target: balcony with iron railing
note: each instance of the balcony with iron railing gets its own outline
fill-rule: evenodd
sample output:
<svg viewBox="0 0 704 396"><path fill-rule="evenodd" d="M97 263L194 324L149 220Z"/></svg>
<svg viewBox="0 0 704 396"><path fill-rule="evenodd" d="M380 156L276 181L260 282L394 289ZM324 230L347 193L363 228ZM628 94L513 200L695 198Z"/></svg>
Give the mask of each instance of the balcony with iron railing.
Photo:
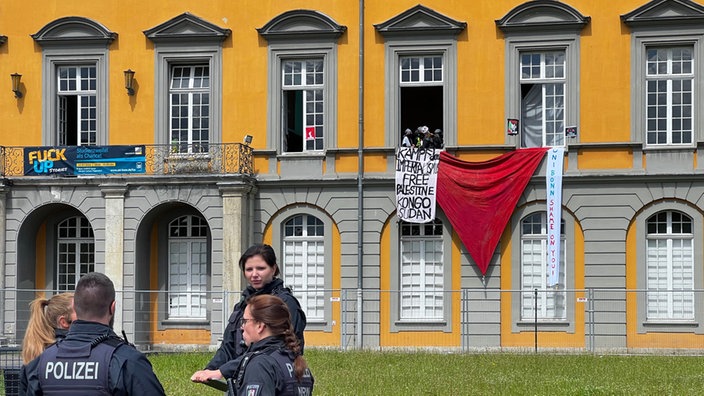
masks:
<svg viewBox="0 0 704 396"><path fill-rule="evenodd" d="M195 144L179 143L174 144L152 145L135 145L144 147L144 171L138 174L155 175L190 175L227 174L253 175L253 150L249 145L241 143L199 143ZM25 167L27 147L15 146L0 146L0 176L5 177L28 177Z"/></svg>

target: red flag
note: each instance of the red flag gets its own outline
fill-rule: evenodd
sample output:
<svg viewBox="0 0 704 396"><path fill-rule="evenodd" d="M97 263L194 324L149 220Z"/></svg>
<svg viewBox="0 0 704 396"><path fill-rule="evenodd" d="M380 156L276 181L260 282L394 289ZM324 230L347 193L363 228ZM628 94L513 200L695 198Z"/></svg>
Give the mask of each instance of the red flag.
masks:
<svg viewBox="0 0 704 396"><path fill-rule="evenodd" d="M449 219L452 225L483 275L485 275L501 235L521 195L534 172L542 160L548 148L528 148L513 151L484 162L469 162L463 161L443 151L440 155L437 184L437 201Z"/></svg>
<svg viewBox="0 0 704 396"><path fill-rule="evenodd" d="M306 134L306 140L314 140L316 136L315 133L315 127L307 127L305 128Z"/></svg>

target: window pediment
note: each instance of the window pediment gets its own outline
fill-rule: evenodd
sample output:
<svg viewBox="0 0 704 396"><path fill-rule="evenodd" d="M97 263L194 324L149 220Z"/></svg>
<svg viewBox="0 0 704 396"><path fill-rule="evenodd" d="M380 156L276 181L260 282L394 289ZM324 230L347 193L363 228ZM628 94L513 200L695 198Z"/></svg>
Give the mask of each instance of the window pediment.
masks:
<svg viewBox="0 0 704 396"><path fill-rule="evenodd" d="M689 24L696 23L701 24L704 20L704 7L689 0L654 0L628 13L621 16L621 20L630 27L649 26L676 25Z"/></svg>
<svg viewBox="0 0 704 396"><path fill-rule="evenodd" d="M189 40L208 41L223 41L232 34L230 29L221 28L209 22L190 13L186 12L144 32L145 36L153 42L165 42Z"/></svg>
<svg viewBox="0 0 704 396"><path fill-rule="evenodd" d="M346 26L337 24L333 19L324 14L317 11L309 10L293 10L281 14L275 17L262 27L256 29L261 36L270 41L277 38L294 39L299 40L305 38L335 39L342 35L346 30Z"/></svg>
<svg viewBox="0 0 704 396"><path fill-rule="evenodd" d="M456 35L463 31L466 27L468 23L455 20L420 4L384 22L373 25L379 33L386 37L397 35L408 35L416 33L425 34L435 34Z"/></svg>
<svg viewBox="0 0 704 396"><path fill-rule="evenodd" d="M117 37L117 33L112 32L101 24L92 20L81 17L66 17L55 20L46 25L36 33L30 36L41 46L52 45L100 44L108 45Z"/></svg>
<svg viewBox="0 0 704 396"><path fill-rule="evenodd" d="M497 25L504 33L518 31L553 30L570 30L579 31L590 22L590 17L582 15L580 12L568 5L554 0L533 0L522 4L509 11L503 18L495 21Z"/></svg>

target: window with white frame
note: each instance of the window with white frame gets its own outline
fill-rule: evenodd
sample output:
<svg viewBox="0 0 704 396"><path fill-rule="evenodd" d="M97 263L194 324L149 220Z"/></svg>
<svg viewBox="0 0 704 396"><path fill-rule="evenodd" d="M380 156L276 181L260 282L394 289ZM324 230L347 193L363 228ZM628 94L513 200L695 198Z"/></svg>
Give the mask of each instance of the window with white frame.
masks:
<svg viewBox="0 0 704 396"><path fill-rule="evenodd" d="M647 320L694 320L694 264L692 219L683 213L676 211L663 211L655 214L647 219L647 233L646 237L647 251Z"/></svg>
<svg viewBox="0 0 704 396"><path fill-rule="evenodd" d="M168 297L168 319L205 319L207 311L206 293L208 285L208 227L205 219L199 216L186 215L177 218L170 222L168 228L168 266L169 270L168 277L169 292Z"/></svg>
<svg viewBox="0 0 704 396"><path fill-rule="evenodd" d="M438 321L444 319L444 277L443 225L440 220L436 219L432 222L420 224L405 222L401 222L400 249L399 295L400 313L400 320L421 321Z"/></svg>
<svg viewBox="0 0 704 396"><path fill-rule="evenodd" d="M171 153L208 153L208 144L210 140L210 84L209 67L206 63L202 65L172 65L171 69L169 89L170 109L170 129Z"/></svg>
<svg viewBox="0 0 704 396"><path fill-rule="evenodd" d="M109 143L108 104L108 71L109 49L117 34L108 30L100 22L81 17L72 16L57 19L44 26L36 33L31 35L35 42L42 47L42 104L42 140L44 145L68 145L72 146L93 145L105 145Z"/></svg>
<svg viewBox="0 0 704 396"><path fill-rule="evenodd" d="M524 217L521 222L521 320L534 320L536 316L540 320L566 320L566 314L566 249L566 239L564 233L565 223L562 219L561 228L560 260L558 285L548 288L547 284L548 278L548 244L547 219L546 212L537 212Z"/></svg>
<svg viewBox="0 0 704 396"><path fill-rule="evenodd" d="M413 131L426 126L431 134L438 134L439 138L430 139L435 146L457 145L457 36L466 30L467 24L428 7L418 4L374 26L378 33L384 38L385 52L385 79L388 93L385 97L385 143L390 146L400 146L406 129Z"/></svg>
<svg viewBox="0 0 704 396"><path fill-rule="evenodd" d="M325 104L324 95L325 75L323 58L316 59L286 60L282 62L282 102L283 108L282 123L283 152L298 152L323 150L324 146L325 124Z"/></svg>
<svg viewBox="0 0 704 396"><path fill-rule="evenodd" d="M337 147L337 62L337 40L347 29L328 16L315 10L297 9L284 12L274 17L257 31L268 43L269 58L268 75L269 87L268 96L273 99L268 102L267 142L279 153L306 153L308 158L319 160L323 155L325 149Z"/></svg>
<svg viewBox="0 0 704 396"><path fill-rule="evenodd" d="M694 51L692 46L674 46L670 47L646 47L646 139L648 145L691 145L693 136Z"/></svg>
<svg viewBox="0 0 704 396"><path fill-rule="evenodd" d="M210 145L222 143L222 44L231 34L231 30L220 27L187 11L144 32L145 36L154 44L155 60L154 67L154 88L155 114L154 143L168 147L172 156L185 156L189 154L208 153L212 151Z"/></svg>
<svg viewBox="0 0 704 396"><path fill-rule="evenodd" d="M421 126L427 126L431 134L438 129L443 130L444 65L442 53L433 55L423 55L401 56L399 62L400 115L402 128L414 130Z"/></svg>
<svg viewBox="0 0 704 396"><path fill-rule="evenodd" d="M57 256L56 289L62 291L70 291L74 290L77 282L81 276L94 271L95 267L95 243L93 230L87 219L83 216L74 216L64 220L57 225Z"/></svg>
<svg viewBox="0 0 704 396"><path fill-rule="evenodd" d="M309 320L325 320L325 301L324 297L325 279L325 254L324 223L313 215L296 215L285 221L283 228L283 257L282 266L284 281L286 285L292 288Z"/></svg>
<svg viewBox="0 0 704 396"><path fill-rule="evenodd" d="M59 145L70 145L74 146L97 145L97 100L96 93L97 85L95 65L85 65L83 66L58 66L57 71L57 115L58 141Z"/></svg>
<svg viewBox="0 0 704 396"><path fill-rule="evenodd" d="M554 1L528 2L518 4L496 23L504 35L507 59L505 93L507 119L519 119L518 136L507 134L506 141L521 147L540 147L567 146L565 128L572 127L575 133L569 136L569 141L579 141L579 132L580 40L582 31L592 19L564 2Z"/></svg>
<svg viewBox="0 0 704 396"><path fill-rule="evenodd" d="M696 88L702 85L700 80L704 72L704 63L700 61L704 39L704 10L697 5L681 7L688 2L672 1L654 1L621 15L621 21L630 29L631 43L631 103L631 139L647 148L662 149L690 149L703 139L704 133L697 109L704 99L704 90Z"/></svg>
<svg viewBox="0 0 704 396"><path fill-rule="evenodd" d="M521 123L521 147L530 147L563 146L565 142L565 118L566 62L565 50L555 50L551 51L525 51L520 53Z"/></svg>

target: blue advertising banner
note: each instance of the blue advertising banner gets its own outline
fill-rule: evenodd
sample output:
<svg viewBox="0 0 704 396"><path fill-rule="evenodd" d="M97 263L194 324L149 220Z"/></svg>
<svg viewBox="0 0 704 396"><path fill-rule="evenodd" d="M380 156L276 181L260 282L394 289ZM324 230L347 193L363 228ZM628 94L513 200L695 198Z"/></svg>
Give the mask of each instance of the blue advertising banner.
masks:
<svg viewBox="0 0 704 396"><path fill-rule="evenodd" d="M145 146L67 146L45 147L24 147L24 174L28 176L63 175L95 175L118 174L145 173Z"/></svg>

